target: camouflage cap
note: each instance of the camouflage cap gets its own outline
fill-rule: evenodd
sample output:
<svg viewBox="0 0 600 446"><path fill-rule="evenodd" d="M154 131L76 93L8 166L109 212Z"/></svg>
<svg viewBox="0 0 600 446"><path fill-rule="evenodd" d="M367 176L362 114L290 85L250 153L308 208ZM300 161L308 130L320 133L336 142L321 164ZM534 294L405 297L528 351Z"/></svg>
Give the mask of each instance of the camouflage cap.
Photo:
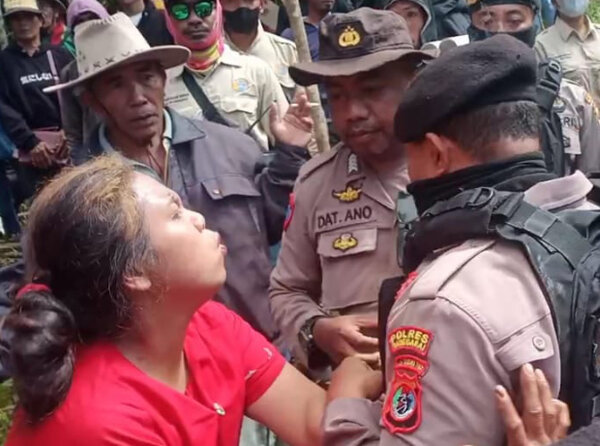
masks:
<svg viewBox="0 0 600 446"><path fill-rule="evenodd" d="M384 11L363 7L348 13L333 13L324 18L320 24L319 37L320 42L319 61L298 63L289 68L289 73L296 83L303 86L319 83L326 77L348 76L373 70L387 63L407 57L412 57L418 60L433 59L437 54L436 50L420 51L415 49L406 23L402 17L391 11Z"/></svg>

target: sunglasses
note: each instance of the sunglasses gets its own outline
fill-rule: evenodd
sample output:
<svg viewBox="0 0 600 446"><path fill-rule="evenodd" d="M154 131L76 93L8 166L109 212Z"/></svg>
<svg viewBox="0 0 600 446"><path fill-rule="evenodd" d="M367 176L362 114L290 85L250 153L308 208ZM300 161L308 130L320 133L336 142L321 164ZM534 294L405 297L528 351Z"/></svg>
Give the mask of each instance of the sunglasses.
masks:
<svg viewBox="0 0 600 446"><path fill-rule="evenodd" d="M214 9L215 4L214 1L206 0L201 0L196 2L191 5L187 3L176 3L172 4L169 8L169 12L171 16L175 19L179 21L187 20L190 16L192 7L196 15L201 18L205 18L211 15Z"/></svg>

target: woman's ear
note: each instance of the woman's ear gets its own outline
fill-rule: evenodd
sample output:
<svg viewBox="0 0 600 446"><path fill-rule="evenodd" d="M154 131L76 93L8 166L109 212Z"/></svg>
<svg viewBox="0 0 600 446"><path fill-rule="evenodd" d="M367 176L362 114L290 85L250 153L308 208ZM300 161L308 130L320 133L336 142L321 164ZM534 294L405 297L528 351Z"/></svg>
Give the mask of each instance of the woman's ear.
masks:
<svg viewBox="0 0 600 446"><path fill-rule="evenodd" d="M152 283L148 276L142 274L131 276L125 276L124 281L124 286L128 289L135 292L145 292L151 289Z"/></svg>

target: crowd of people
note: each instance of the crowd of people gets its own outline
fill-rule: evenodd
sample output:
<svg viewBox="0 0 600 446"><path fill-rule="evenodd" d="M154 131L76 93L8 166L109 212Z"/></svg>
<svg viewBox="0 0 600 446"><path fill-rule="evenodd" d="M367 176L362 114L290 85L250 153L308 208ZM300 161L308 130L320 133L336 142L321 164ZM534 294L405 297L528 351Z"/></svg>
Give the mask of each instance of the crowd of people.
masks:
<svg viewBox="0 0 600 446"><path fill-rule="evenodd" d="M600 443L600 144L600 28L587 16L588 0L345 0L307 0L300 3L310 54L299 56L295 41L302 24L291 23L282 6L275 29L261 22L266 0L119 0L105 5L95 0L3 0L2 13L8 44L0 52L0 216L5 240L21 246L22 258L0 270L0 375L13 381L18 402L7 445L275 445L591 445ZM313 108L323 107L334 148L318 154ZM304 87L318 86L320 102L310 101Z"/></svg>

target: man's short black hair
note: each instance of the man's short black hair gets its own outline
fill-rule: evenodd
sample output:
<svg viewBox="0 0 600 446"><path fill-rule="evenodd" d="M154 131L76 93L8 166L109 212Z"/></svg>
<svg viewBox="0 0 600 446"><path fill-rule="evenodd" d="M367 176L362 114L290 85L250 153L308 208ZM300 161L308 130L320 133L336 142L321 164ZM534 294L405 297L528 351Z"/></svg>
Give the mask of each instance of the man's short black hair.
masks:
<svg viewBox="0 0 600 446"><path fill-rule="evenodd" d="M487 162L506 157L502 150L503 144L506 140L539 139L540 123L540 112L539 107L536 103L528 101L519 101L515 102L508 102L485 106L468 112L451 117L437 127L434 133L447 137L456 143L464 150L480 161Z"/></svg>

